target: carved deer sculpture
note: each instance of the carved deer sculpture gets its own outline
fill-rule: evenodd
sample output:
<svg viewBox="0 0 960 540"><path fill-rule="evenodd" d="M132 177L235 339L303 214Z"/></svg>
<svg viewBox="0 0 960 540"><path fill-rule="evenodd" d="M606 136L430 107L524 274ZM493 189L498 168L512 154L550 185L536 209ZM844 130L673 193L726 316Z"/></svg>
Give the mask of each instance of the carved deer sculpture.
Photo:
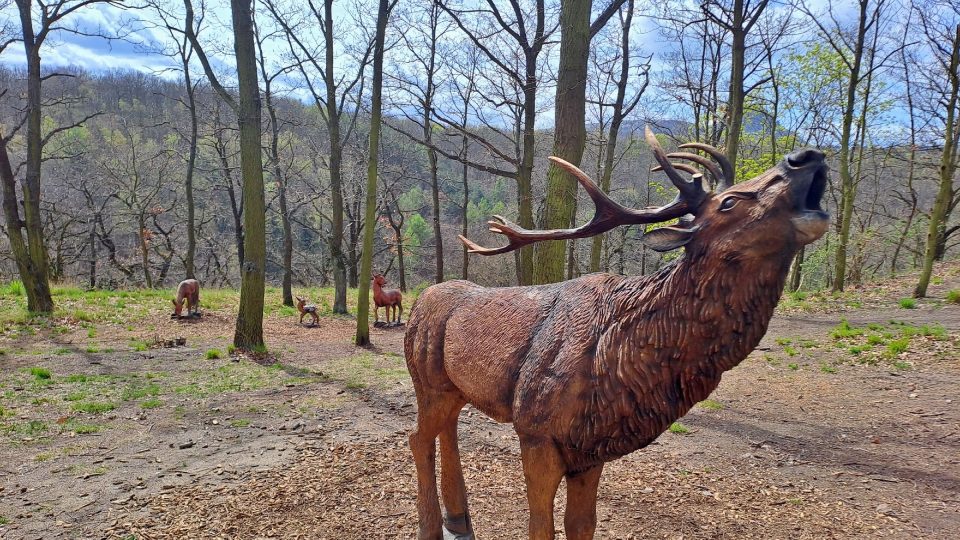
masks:
<svg viewBox="0 0 960 540"><path fill-rule="evenodd" d="M698 143L682 145L711 155L717 164L696 153L666 154L648 128L646 137L656 159L680 194L673 202L658 208L628 209L610 199L581 170L557 158L550 158L575 176L596 205L595 217L579 228L560 230L526 230L496 215L489 227L509 240L505 247L488 249L460 237L472 252L487 255L505 253L537 241L591 237L622 225L655 223L680 217L678 224L646 232L642 241L659 252L685 246L684 255L653 275L632 277L597 273L558 284L505 288L485 288L466 281L453 281L429 287L412 307L405 339L405 354L418 402L417 426L409 439L418 477L419 539L440 540L443 527L459 539L473 537L457 440L458 413L467 402L499 422L512 422L519 437L529 510L529 538L554 539L553 503L561 480L566 479L567 501L564 525L567 539L593 539L598 485L604 464L648 445L718 385L722 374L742 361L762 339L781 293L792 257L800 247L820 237L828 228L828 215L820 207L828 172L822 151L807 149L790 154L778 165L749 181L734 185L734 168L718 149ZM693 166L670 159L698 162L716 179L717 188L710 192ZM439 436L442 468L440 486L445 513L441 515L436 482L435 439ZM689 181L680 171L694 174Z"/></svg>
<svg viewBox="0 0 960 540"><path fill-rule="evenodd" d="M383 288L386 283L386 278L381 274L376 274L371 278L372 282L373 296L375 307L375 322L379 322L378 310L383 306L386 316L386 322L391 324L391 312L393 322L399 324L402 313L402 293L398 290Z"/></svg>
<svg viewBox="0 0 960 540"><path fill-rule="evenodd" d="M177 288L176 298L172 300L175 310L171 317L179 320L182 316L182 312L185 302L187 307L187 317L199 316L199 297L200 287L199 282L195 279L187 279L180 282Z"/></svg>
<svg viewBox="0 0 960 540"><path fill-rule="evenodd" d="M299 324L303 324L303 318L309 315L311 318L310 326L317 326L319 323L319 318L316 305L308 304L306 299L296 295L296 305L300 315Z"/></svg>

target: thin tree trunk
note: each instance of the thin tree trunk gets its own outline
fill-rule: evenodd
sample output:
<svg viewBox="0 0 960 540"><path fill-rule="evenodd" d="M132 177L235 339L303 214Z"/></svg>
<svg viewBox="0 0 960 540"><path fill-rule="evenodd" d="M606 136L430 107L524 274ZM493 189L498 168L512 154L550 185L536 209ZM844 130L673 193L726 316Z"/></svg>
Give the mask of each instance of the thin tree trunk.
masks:
<svg viewBox="0 0 960 540"><path fill-rule="evenodd" d="M359 346L367 346L371 345L369 330L369 295L372 270L372 259L374 232L376 225L376 205L378 178L378 159L382 109L381 99L382 91L382 79L385 33L391 6L387 0L379 0L379 4L375 39L371 109L366 202L365 213L365 225L358 295L357 326L355 344Z"/></svg>
<svg viewBox="0 0 960 540"><path fill-rule="evenodd" d="M944 228L948 207L951 202L953 177L955 171L956 135L954 131L955 115L960 89L960 74L957 69L960 62L960 25L957 25L953 41L949 67L950 95L947 104L946 119L944 129L944 144L940 167L940 183L937 195L931 211L922 268L919 281L914 291L914 297L926 297L939 241Z"/></svg>
<svg viewBox="0 0 960 540"><path fill-rule="evenodd" d="M330 176L332 213L330 242L331 256L333 260L334 286L335 292L333 314L347 314L347 275L343 249L344 223L344 206L342 180L342 154L343 144L341 140L340 117L337 102L337 92L335 76L334 43L332 5L333 0L324 0L324 11L325 68L324 77L326 92L326 116L330 148L329 171Z"/></svg>
<svg viewBox="0 0 960 540"><path fill-rule="evenodd" d="M859 25L853 59L847 89L843 115L840 145L840 157L839 172L841 183L840 227L834 269L833 291L840 291L844 289L846 274L847 253L853 209L855 192L855 185L850 171L851 131L858 87L860 79L860 71L867 25L867 7L870 0L860 0Z"/></svg>
<svg viewBox="0 0 960 540"><path fill-rule="evenodd" d="M195 279L196 230L195 205L193 187L193 179L197 155L198 139L198 120L195 97L195 92L189 70L189 61L182 47L181 54L190 120L190 134L188 160L184 183L187 209L187 247L184 262L186 279Z"/></svg>

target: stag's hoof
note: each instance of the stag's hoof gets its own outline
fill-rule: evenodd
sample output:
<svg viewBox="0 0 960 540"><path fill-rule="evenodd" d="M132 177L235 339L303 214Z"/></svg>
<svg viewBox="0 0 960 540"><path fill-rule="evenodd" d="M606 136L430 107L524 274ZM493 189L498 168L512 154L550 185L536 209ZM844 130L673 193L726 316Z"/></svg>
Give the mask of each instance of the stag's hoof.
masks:
<svg viewBox="0 0 960 540"><path fill-rule="evenodd" d="M443 532L443 540L475 540L475 537L472 531L465 533L459 533L453 532L448 529L444 526L442 530Z"/></svg>

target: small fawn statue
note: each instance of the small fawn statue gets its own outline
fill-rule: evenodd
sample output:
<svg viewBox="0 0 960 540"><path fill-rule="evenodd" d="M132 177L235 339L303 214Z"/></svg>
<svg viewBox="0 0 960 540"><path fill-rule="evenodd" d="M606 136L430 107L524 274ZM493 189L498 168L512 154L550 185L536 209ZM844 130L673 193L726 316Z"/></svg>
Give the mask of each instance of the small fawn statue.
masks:
<svg viewBox="0 0 960 540"><path fill-rule="evenodd" d="M316 305L307 304L307 300L304 297L296 296L297 304L297 308L300 313L300 319L299 324L303 325L303 320L306 315L310 315L312 319L310 326L317 326L319 322L319 318Z"/></svg>
<svg viewBox="0 0 960 540"><path fill-rule="evenodd" d="M391 324L391 310L393 313L393 322L399 325L402 314L402 295L400 291L382 288L386 283L385 277L381 274L377 274L372 277L373 296L375 305L375 323L379 322L378 313L379 308L384 307L386 314L386 320L387 324Z"/></svg>
<svg viewBox="0 0 960 540"><path fill-rule="evenodd" d="M182 318L182 312L185 301L187 305L187 317L200 317L199 306L199 295L200 287L199 282L195 279L187 279L180 282L177 289L176 298L172 300L175 310L171 317L173 319L178 319Z"/></svg>

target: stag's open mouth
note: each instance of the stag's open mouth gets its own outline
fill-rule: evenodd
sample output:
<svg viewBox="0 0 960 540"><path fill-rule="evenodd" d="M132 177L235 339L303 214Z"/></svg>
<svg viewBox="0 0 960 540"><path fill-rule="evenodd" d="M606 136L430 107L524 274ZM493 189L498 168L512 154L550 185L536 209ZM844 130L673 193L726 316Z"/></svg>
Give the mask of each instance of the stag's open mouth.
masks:
<svg viewBox="0 0 960 540"><path fill-rule="evenodd" d="M808 177L798 182L794 189L795 200L797 214L792 220L797 232L799 241L804 244L815 241L825 233L829 225L829 214L822 209L821 204L822 198L826 190L828 167L821 161L819 165Z"/></svg>

